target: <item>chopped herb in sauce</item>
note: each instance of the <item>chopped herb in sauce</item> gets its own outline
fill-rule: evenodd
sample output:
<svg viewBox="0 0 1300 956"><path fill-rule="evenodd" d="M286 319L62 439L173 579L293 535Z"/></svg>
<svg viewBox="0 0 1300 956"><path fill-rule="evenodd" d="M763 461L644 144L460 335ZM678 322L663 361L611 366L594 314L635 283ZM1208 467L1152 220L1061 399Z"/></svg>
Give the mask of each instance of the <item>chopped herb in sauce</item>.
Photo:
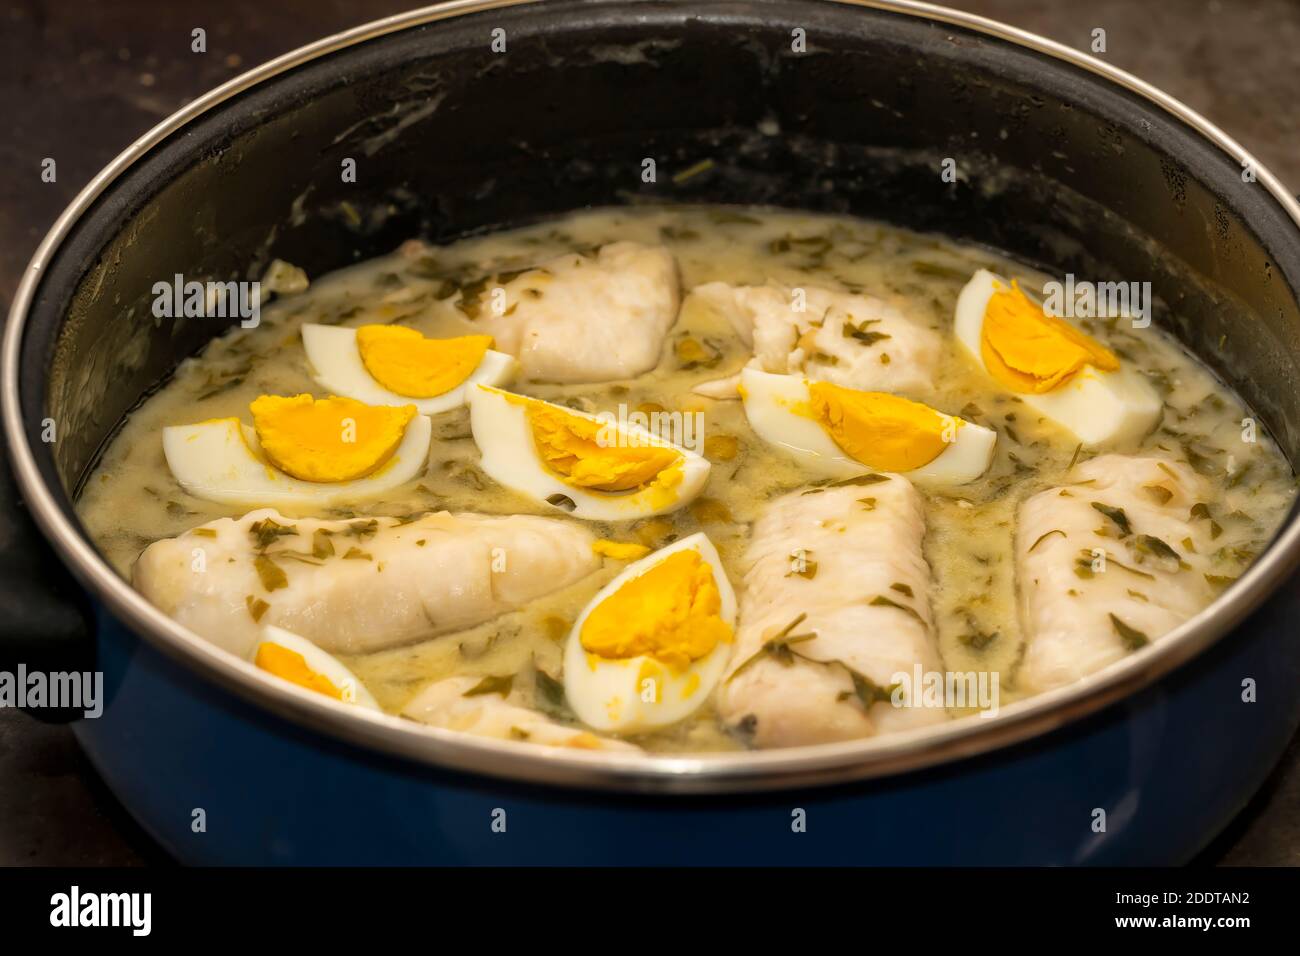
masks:
<svg viewBox="0 0 1300 956"><path fill-rule="evenodd" d="M995 641L1000 635L998 631L991 631L979 629L971 621L971 628L958 636L958 641L965 646L977 651L981 651Z"/></svg>
<svg viewBox="0 0 1300 956"><path fill-rule="evenodd" d="M263 551L282 537L298 535L297 527L290 525L281 525L269 517L252 523L249 528L249 532L253 539L256 548Z"/></svg>
<svg viewBox="0 0 1300 956"><path fill-rule="evenodd" d="M264 589L269 592L288 586L287 575L271 558L263 554L257 554L254 559L254 566Z"/></svg>
<svg viewBox="0 0 1300 956"><path fill-rule="evenodd" d="M773 637L765 641L760 648L733 671L728 680L733 679L760 658L769 656L784 666L792 665L796 656L791 646L817 638L816 632L792 633L807 617L806 613L801 613Z"/></svg>
<svg viewBox="0 0 1300 956"><path fill-rule="evenodd" d="M1167 504L1172 498L1174 493L1165 486L1156 484L1143 486L1142 490L1158 504L1163 505Z"/></svg>
<svg viewBox="0 0 1300 956"><path fill-rule="evenodd" d="M323 559L334 556L336 552L331 539L332 532L324 528L315 530L313 536L312 555L319 559Z"/></svg>
<svg viewBox="0 0 1300 956"><path fill-rule="evenodd" d="M1028 549L1026 553L1031 553L1045 540L1053 535L1059 534L1063 538L1068 538L1067 534L1062 529L1052 529L1037 538Z"/></svg>
<svg viewBox="0 0 1300 956"><path fill-rule="evenodd" d="M866 320L859 326L855 326L846 320L842 325L842 337L853 339L867 346L871 346L881 341L891 339L889 334L870 330L869 325L877 324L882 320Z"/></svg>
<svg viewBox="0 0 1300 956"><path fill-rule="evenodd" d="M1128 518L1123 508L1113 507L1100 502L1092 502L1091 507L1098 511L1113 522L1119 530L1119 537L1124 538L1133 532Z"/></svg>
<svg viewBox="0 0 1300 956"><path fill-rule="evenodd" d="M852 681L855 695L865 708L870 709L874 704L891 701L894 685L887 687L882 687L861 673L846 666Z"/></svg>
<svg viewBox="0 0 1300 956"><path fill-rule="evenodd" d="M1113 613L1109 613L1109 617L1115 631L1119 636L1125 647L1130 651L1137 650L1147 645L1150 641L1145 633L1127 624Z"/></svg>
<svg viewBox="0 0 1300 956"><path fill-rule="evenodd" d="M1075 447L1073 453L1067 466L1066 471L1072 470L1078 461L1083 448L1083 443L1078 443Z"/></svg>
<svg viewBox="0 0 1300 956"><path fill-rule="evenodd" d="M341 533L345 535L363 540L377 533L378 529L378 519L373 518L366 521L361 521L350 523Z"/></svg>
<svg viewBox="0 0 1300 956"><path fill-rule="evenodd" d="M261 618L269 608L270 604L263 599L257 598L249 594L246 598L246 606L254 622L260 622Z"/></svg>
<svg viewBox="0 0 1300 956"><path fill-rule="evenodd" d="M462 696L469 697L491 694L498 694L504 697L509 695L513 686L514 675L509 674L497 676L486 676L473 686L464 692Z"/></svg>
<svg viewBox="0 0 1300 956"><path fill-rule="evenodd" d="M1142 534L1135 538L1136 550L1141 553L1148 554L1164 559L1171 559L1176 562L1180 560L1180 556L1177 551L1160 538L1150 535Z"/></svg>
<svg viewBox="0 0 1300 956"><path fill-rule="evenodd" d="M540 668L534 667L534 704L538 709L552 717L567 718L572 716L566 700L563 683Z"/></svg>
<svg viewBox="0 0 1300 956"><path fill-rule="evenodd" d="M713 169L717 163L710 157L697 162L673 175L672 179L673 185L681 185Z"/></svg>
<svg viewBox="0 0 1300 956"><path fill-rule="evenodd" d="M826 487L864 486L868 486L890 481L889 476L873 473L838 480L830 482Z"/></svg>
<svg viewBox="0 0 1300 956"><path fill-rule="evenodd" d="M925 622L917 610L910 606L896 602L889 598L883 595L877 595L867 603L871 606L877 606L894 608L903 611L923 623Z"/></svg>

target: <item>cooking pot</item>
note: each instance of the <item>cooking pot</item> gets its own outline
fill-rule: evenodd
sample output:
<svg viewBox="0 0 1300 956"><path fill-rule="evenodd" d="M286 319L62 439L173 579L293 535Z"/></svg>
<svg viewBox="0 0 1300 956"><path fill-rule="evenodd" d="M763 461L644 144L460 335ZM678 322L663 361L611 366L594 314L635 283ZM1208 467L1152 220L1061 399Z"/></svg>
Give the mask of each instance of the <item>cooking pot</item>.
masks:
<svg viewBox="0 0 1300 956"><path fill-rule="evenodd" d="M99 452L137 403L224 327L222 320L155 320L148 305L160 279L255 279L275 257L320 274L422 235L436 242L598 205L644 202L750 203L860 215L997 247L1031 263L1098 280L1147 280L1163 305L1156 319L1241 393L1293 463L1300 449L1300 209L1270 173L1206 120L1135 78L1045 39L944 8L903 2L462 0L375 22L285 55L200 98L150 131L97 176L54 225L29 266L12 306L3 349L3 423L19 492L44 541L8 501L0 535L7 659L35 668L96 668L105 674L103 715L73 725L93 764L143 827L181 861L206 863L1163 863L1187 860L1227 823L1264 779L1300 721L1300 644L1294 633L1300 529L1294 509L1267 550L1212 606L1161 640L1092 678L1004 708L1002 715L871 740L782 751L655 758L564 752L463 736L380 715L360 714L245 666L161 615L105 565L71 506ZM356 160L355 183L339 174L346 159ZM76 579L60 579L47 547Z"/></svg>

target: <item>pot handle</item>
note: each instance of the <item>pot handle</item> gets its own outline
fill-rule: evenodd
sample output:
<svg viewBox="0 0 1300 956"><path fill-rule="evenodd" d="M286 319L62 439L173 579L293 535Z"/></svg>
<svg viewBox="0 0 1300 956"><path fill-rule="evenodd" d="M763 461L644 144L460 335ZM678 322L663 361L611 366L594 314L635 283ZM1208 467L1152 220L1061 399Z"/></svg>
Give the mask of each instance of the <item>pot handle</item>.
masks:
<svg viewBox="0 0 1300 956"><path fill-rule="evenodd" d="M88 598L42 536L18 494L15 481L7 462L0 463L0 670L14 675L22 664L28 673L40 671L45 673L94 670L94 652L92 620ZM60 721L81 715L80 711L67 711L44 707L27 709L29 713L41 720Z"/></svg>

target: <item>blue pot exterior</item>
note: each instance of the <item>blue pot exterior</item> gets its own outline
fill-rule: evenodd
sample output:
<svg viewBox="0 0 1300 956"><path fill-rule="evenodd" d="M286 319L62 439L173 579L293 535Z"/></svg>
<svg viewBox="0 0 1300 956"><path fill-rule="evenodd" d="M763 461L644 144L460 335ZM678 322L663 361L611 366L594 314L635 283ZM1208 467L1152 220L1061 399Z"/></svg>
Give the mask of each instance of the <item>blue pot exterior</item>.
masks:
<svg viewBox="0 0 1300 956"><path fill-rule="evenodd" d="M99 771L137 820L176 858L190 864L490 864L937 865L1166 864L1186 861L1228 823L1266 778L1300 721L1300 643L1294 631L1300 592L1293 581L1217 647L1152 687L1082 722L1014 747L927 771L833 787L763 794L681 798L587 793L467 776L381 755L301 729L229 694L151 648L100 608L98 648L107 701L100 719L79 721L76 733ZM1257 701L1243 702L1243 680L1256 682ZM1093 832L1097 809L1105 810L1106 832ZM199 808L207 829L195 832Z"/></svg>

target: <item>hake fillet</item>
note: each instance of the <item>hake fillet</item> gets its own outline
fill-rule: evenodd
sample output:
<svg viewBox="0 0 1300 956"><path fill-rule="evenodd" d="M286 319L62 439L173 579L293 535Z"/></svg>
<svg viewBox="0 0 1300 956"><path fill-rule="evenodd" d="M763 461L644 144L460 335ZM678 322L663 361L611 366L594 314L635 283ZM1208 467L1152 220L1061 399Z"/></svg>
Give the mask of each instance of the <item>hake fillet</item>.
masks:
<svg viewBox="0 0 1300 956"><path fill-rule="evenodd" d="M1025 653L1015 679L1019 688L1034 693L1073 682L1118 660L1146 642L1156 640L1206 606L1214 597L1205 575L1210 565L1208 523L1188 520L1193 505L1208 500L1206 481L1186 465L1156 457L1104 455L1074 467L1063 486L1040 492L1021 503L1015 539L1021 623L1025 636Z"/></svg>
<svg viewBox="0 0 1300 956"><path fill-rule="evenodd" d="M436 681L418 693L402 710L402 715L426 724L481 736L524 741L541 745L593 750L640 752L640 748L628 743L598 736L590 731L562 724L537 711L509 702L498 692L465 695L482 681L479 677L461 676Z"/></svg>
<svg viewBox="0 0 1300 956"><path fill-rule="evenodd" d="M142 552L133 570L133 585L166 614L216 644L241 656L249 655L261 626L271 624L293 631L331 653L369 652L473 626L578 580L598 567L591 534L579 525L555 519L527 516L495 517L441 512L410 521L387 517L343 521L285 517L273 509L259 509L236 519L219 519L174 538L157 541Z"/></svg>
<svg viewBox="0 0 1300 956"><path fill-rule="evenodd" d="M495 337L499 349L516 355L528 379L568 383L599 382L634 377L657 365L666 333L676 320L680 299L676 261L666 248L623 241L603 246L593 258L571 253L547 262L504 283L506 306L502 314L483 307L475 326Z"/></svg>
<svg viewBox="0 0 1300 956"><path fill-rule="evenodd" d="M746 556L736 648L720 689L719 711L725 721L746 731L758 747L781 747L865 737L887 730L940 722L948 716L942 707L897 707L882 697L899 671L912 675L916 663L927 673L941 670L928 596L931 573L921 550L925 524L920 496L906 479L896 476L871 476L872 484L850 484L795 492L774 500L756 524Z"/></svg>
<svg viewBox="0 0 1300 956"><path fill-rule="evenodd" d="M858 389L907 393L931 388L941 349L940 335L908 318L896 307L877 297L839 292L813 286L804 287L800 298L795 290L775 285L739 286L714 281L697 287L691 292L725 316L743 340L754 348L751 366L777 374L801 373L808 377Z"/></svg>

